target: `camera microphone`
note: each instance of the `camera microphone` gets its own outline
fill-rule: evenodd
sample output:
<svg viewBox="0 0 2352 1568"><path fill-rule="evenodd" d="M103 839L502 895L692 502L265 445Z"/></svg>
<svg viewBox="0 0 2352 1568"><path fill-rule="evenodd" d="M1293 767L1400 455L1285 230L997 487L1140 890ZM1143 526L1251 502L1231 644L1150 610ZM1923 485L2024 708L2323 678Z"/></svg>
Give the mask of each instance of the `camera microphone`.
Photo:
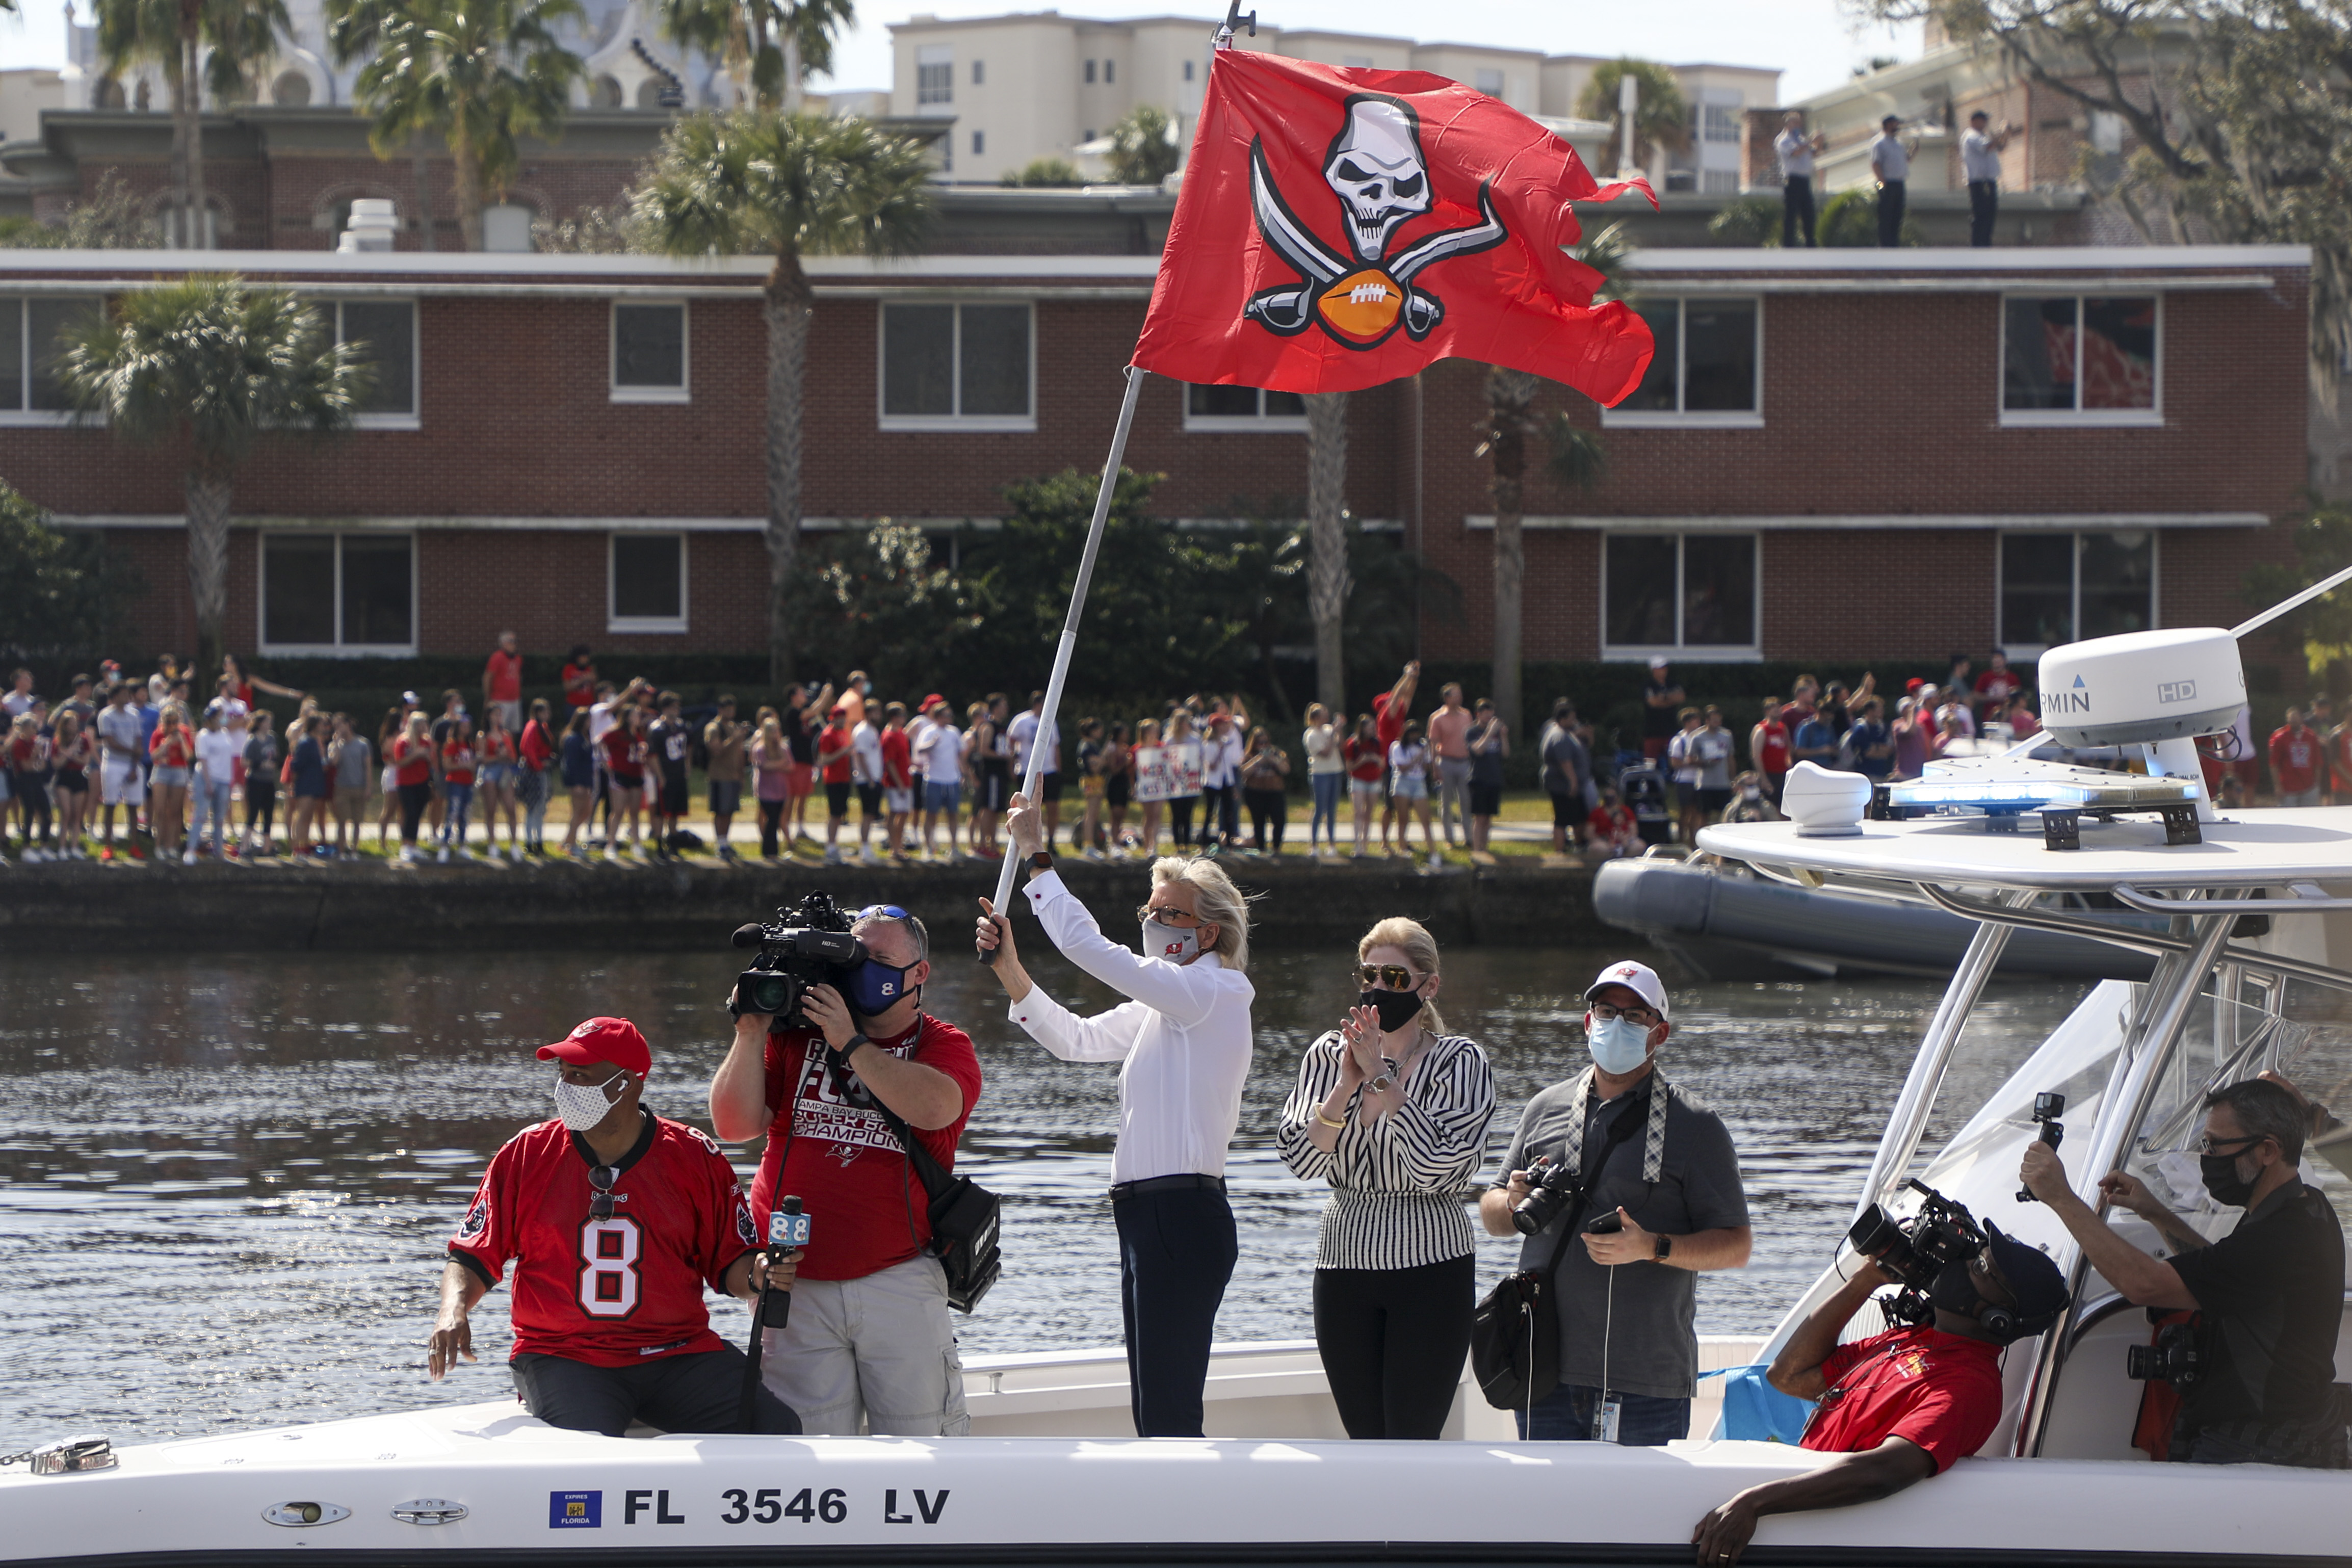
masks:
<svg viewBox="0 0 2352 1568"><path fill-rule="evenodd" d="M765 928L758 922L749 922L738 927L730 936L731 945L738 949L753 949L761 945L765 936Z"/></svg>

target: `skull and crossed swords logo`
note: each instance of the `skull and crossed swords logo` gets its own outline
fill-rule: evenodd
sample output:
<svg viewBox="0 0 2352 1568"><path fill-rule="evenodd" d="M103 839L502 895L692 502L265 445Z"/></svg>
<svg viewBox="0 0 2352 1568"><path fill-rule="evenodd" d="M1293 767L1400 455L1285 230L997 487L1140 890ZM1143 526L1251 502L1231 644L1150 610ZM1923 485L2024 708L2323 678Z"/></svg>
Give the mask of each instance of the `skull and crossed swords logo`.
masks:
<svg viewBox="0 0 2352 1568"><path fill-rule="evenodd" d="M1438 261L1494 247L1507 237L1484 181L1478 192L1482 223L1428 236L1391 258L1388 250L1401 225L1433 209L1431 176L1413 110L1392 97L1359 93L1346 100L1343 123L1323 160L1323 176L1338 198L1352 260L1334 251L1291 211L1269 170L1260 138L1251 143L1251 189L1255 222L1264 239L1300 277L1301 281L1259 290L1248 300L1243 314L1280 336L1295 335L1318 322L1336 342L1365 351L1384 342L1400 324L1415 342L1426 338L1444 315L1443 300L1413 282L1419 274Z"/></svg>

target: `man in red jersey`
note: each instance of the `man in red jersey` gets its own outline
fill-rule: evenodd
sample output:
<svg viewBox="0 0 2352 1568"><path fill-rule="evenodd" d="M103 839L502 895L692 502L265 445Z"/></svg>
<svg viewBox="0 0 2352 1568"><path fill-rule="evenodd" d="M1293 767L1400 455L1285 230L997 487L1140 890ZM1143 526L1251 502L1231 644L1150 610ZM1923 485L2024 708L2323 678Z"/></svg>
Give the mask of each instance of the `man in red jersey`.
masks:
<svg viewBox="0 0 2352 1568"><path fill-rule="evenodd" d="M2001 1358L2007 1344L2050 1328L2070 1299L2063 1275L2051 1258L1986 1224L1987 1244L1975 1258L1946 1264L1929 1293L1935 1323L1898 1328L1843 1346L1836 1342L1847 1321L1879 1287L1897 1283L1874 1261L1863 1260L1844 1285L1799 1326L1766 1373L1775 1389L1817 1404L1801 1443L1806 1449L1843 1455L1836 1463L1745 1489L1701 1521L1693 1537L1699 1568L1734 1568L1762 1515L1843 1506L1885 1498L1944 1471L1981 1447L2000 1423L2003 1402Z"/></svg>
<svg viewBox="0 0 2352 1568"><path fill-rule="evenodd" d="M2269 738L2269 753L2280 806L2285 807L2315 806L2320 804L2320 782L2324 760L2322 736L2306 724L2303 709L2291 706L2285 712L2286 722Z"/></svg>
<svg viewBox="0 0 2352 1568"><path fill-rule="evenodd" d="M497 1153L447 1251L439 1315L428 1342L428 1375L437 1381L460 1359L474 1361L467 1314L513 1261L511 1373L525 1407L548 1425L620 1436L634 1420L667 1431L704 1433L740 1431L745 1356L710 1329L703 1287L753 1300L766 1285L792 1287L792 1263L769 1270L742 1188L725 1155L706 1134L641 1108L651 1052L638 1029L624 1018L595 1017L537 1054L560 1064L554 1092L557 1118L521 1131ZM791 1436L803 1428L793 1411L762 1388L757 1396L757 1430Z"/></svg>
<svg viewBox="0 0 2352 1568"><path fill-rule="evenodd" d="M799 1414L812 1435L961 1436L970 1429L942 1266L929 1252L929 1195L882 1108L898 1117L942 1169L951 1168L960 1134L982 1086L969 1035L922 1012L921 990L931 971L923 923L894 904L861 910L852 929L869 956L845 978L845 986L811 985L802 1005L814 1028L744 1010L709 1092L714 1129L727 1141L768 1140L752 1192L753 1213L763 1217L782 1195L800 1195L812 1222L811 1244L798 1265L793 1312L787 1329L768 1331L762 1368L770 1387Z"/></svg>

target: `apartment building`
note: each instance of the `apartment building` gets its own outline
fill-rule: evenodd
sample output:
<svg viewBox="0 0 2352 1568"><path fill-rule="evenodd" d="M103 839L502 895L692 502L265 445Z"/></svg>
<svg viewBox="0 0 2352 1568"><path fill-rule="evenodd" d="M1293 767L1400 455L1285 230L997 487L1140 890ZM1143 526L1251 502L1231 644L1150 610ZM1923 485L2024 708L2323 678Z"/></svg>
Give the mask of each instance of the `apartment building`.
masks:
<svg viewBox="0 0 2352 1568"><path fill-rule="evenodd" d="M1096 178L1105 174L1102 140L1114 123L1139 105L1151 104L1171 114L1185 146L1197 122L1217 20L1212 17L1163 16L1127 21L1089 20L1050 10L953 20L921 15L891 27L895 59L890 113L952 122L947 179L988 184L1037 159L1068 158ZM1576 111L1599 58L1328 30L1262 27L1235 45L1346 68L1424 70L1461 81L1552 126L1597 169L1615 169L1618 160L1604 121L1581 119ZM1779 69L1715 64L1673 66L1694 113L1689 147L1660 156L1652 176L1659 188L1729 195L1741 188L1740 127L1748 109L1779 101Z"/></svg>

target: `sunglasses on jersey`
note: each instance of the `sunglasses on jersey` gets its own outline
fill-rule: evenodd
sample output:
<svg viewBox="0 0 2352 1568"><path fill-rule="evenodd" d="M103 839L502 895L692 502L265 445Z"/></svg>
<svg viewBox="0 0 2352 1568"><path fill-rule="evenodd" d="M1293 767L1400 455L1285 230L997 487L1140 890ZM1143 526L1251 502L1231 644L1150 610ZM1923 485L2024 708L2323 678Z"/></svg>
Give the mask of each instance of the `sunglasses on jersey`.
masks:
<svg viewBox="0 0 2352 1568"><path fill-rule="evenodd" d="M1404 965L1363 963L1356 966L1356 973L1362 986L1368 989L1377 987L1395 991L1408 991L1419 984L1409 968Z"/></svg>
<svg viewBox="0 0 2352 1568"><path fill-rule="evenodd" d="M590 1217L593 1220L608 1220L613 1217L614 1199L614 1191L619 1172L613 1166L599 1164L591 1168L588 1178L595 1191L590 1208Z"/></svg>

